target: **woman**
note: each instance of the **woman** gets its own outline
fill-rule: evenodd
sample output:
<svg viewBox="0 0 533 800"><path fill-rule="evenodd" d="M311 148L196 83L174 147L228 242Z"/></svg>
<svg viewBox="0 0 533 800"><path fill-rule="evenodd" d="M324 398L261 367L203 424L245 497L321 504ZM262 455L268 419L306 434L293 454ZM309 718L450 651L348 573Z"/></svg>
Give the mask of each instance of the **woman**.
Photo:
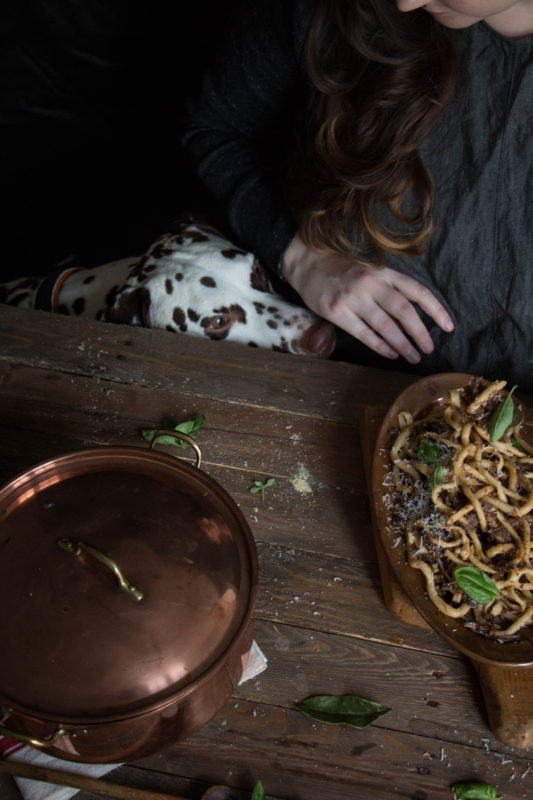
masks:
<svg viewBox="0 0 533 800"><path fill-rule="evenodd" d="M273 273L276 269L307 305L348 333L352 360L364 360L358 341L388 360L401 356L424 373L456 369L517 381L523 389L533 386L530 355L533 351L533 328L530 324L529 298L533 291L533 271L529 270L533 232L527 213L533 200L531 172L533 107L533 0L315 0L248 0L205 80L202 96L193 103L185 143L203 181L223 203L234 236L255 251Z"/></svg>

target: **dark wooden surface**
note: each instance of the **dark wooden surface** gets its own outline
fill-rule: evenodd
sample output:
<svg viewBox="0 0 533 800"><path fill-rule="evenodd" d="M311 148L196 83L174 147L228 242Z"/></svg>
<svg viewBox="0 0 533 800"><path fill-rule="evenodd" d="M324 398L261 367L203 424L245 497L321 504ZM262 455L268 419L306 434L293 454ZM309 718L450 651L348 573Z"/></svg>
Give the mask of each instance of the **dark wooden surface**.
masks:
<svg viewBox="0 0 533 800"><path fill-rule="evenodd" d="M491 783L506 800L533 797L533 752L508 748L491 735L475 674L469 662L429 630L399 621L384 606L371 526L359 431L361 418L367 405L387 404L415 378L409 375L274 353L161 332L108 325L0 306L0 478L2 482L45 458L89 445L142 444L139 428L156 426L165 415L180 420L202 412L207 420L197 435L204 457L203 469L220 483L241 507L258 542L260 585L255 617L255 639L269 660L266 672L242 685L216 717L193 737L160 753L114 770L106 779L156 791L180 794L195 800L212 784L228 784L245 800L259 778L271 800L379 800L393 796L413 800L450 800L452 783L469 779ZM391 707L391 711L365 730L320 724L294 710L293 704L311 694L356 694ZM264 501L249 492L254 480L276 478ZM88 800L92 795L79 793L78 800Z"/></svg>

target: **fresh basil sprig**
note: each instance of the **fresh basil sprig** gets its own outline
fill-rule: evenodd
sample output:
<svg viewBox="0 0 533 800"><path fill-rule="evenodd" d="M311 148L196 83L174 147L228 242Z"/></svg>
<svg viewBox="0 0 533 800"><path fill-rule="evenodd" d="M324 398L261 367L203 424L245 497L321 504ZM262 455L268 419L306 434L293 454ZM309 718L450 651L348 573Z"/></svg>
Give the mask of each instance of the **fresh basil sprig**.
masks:
<svg viewBox="0 0 533 800"><path fill-rule="evenodd" d="M347 695L342 696L326 695L319 695L310 697L294 705L296 708L308 716L319 721L332 724L344 724L359 728L365 728L382 715L388 712L390 708L357 696Z"/></svg>
<svg viewBox="0 0 533 800"><path fill-rule="evenodd" d="M417 454L418 460L427 465L431 465L437 462L440 458L442 454L442 450L433 440L426 438L421 438L419 444Z"/></svg>
<svg viewBox="0 0 533 800"><path fill-rule="evenodd" d="M514 415L514 404L512 399L512 395L517 386L515 385L509 392L504 400L494 413L491 420L490 433L490 438L491 442L495 442L501 438L512 424Z"/></svg>
<svg viewBox="0 0 533 800"><path fill-rule="evenodd" d="M473 782L453 784L451 788L458 800L502 800L502 796L497 795L494 787L488 784Z"/></svg>
<svg viewBox="0 0 533 800"><path fill-rule="evenodd" d="M499 594L498 588L492 579L486 575L486 573L476 567L459 567L454 570L454 577L456 582L463 591L470 597L477 602L482 603L487 603L496 598Z"/></svg>
<svg viewBox="0 0 533 800"><path fill-rule="evenodd" d="M275 479L271 477L267 479L264 483L259 480L254 480L254 484L249 490L250 493L255 494L260 492L261 494L263 504L264 502L264 495L265 489L271 486L275 483Z"/></svg>
<svg viewBox="0 0 533 800"><path fill-rule="evenodd" d="M163 418L160 428L152 429L147 429L141 430L141 434L148 442L152 441L157 431L162 429L169 430L173 430L191 435L197 431L205 421L205 416L201 414L195 414L193 419L176 424L171 419ZM183 448L187 446L186 442L182 441L175 437L162 435L158 438L158 443L162 445L175 445Z"/></svg>
<svg viewBox="0 0 533 800"><path fill-rule="evenodd" d="M252 793L251 800L265 800L265 794L263 786L261 781L257 781Z"/></svg>

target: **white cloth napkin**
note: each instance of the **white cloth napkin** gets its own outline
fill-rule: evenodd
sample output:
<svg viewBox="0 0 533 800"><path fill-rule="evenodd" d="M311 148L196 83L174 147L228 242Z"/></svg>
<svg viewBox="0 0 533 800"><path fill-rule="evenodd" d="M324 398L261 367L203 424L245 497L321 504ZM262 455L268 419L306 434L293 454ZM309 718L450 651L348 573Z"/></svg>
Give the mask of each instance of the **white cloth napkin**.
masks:
<svg viewBox="0 0 533 800"><path fill-rule="evenodd" d="M34 748L0 736L0 753L3 757L12 761L18 761L75 773L91 777L98 778L121 765L111 764L99 765L65 761L48 755ZM14 778L18 788L24 800L67 800L76 794L79 790L22 778ZM250 650L243 658L243 672L239 685L263 672L267 666L267 659L255 641Z"/></svg>

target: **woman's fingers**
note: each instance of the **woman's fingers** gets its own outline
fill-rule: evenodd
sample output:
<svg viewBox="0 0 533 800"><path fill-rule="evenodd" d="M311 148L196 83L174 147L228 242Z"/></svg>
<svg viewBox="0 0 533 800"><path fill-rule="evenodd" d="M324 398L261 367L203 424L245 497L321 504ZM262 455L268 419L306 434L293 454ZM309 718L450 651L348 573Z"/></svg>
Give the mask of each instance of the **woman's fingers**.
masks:
<svg viewBox="0 0 533 800"><path fill-rule="evenodd" d="M283 264L283 274L300 295L308 307L346 331L374 351L387 358L397 358L399 354L412 364L420 362L420 352L429 353L434 349L433 342L414 304L424 311L445 331L453 331L453 323L446 310L431 291L414 279L389 268L373 268L344 257L320 254L309 250L297 234L287 249Z"/></svg>
<svg viewBox="0 0 533 800"><path fill-rule="evenodd" d="M398 324L392 315L375 303L361 303L358 310L349 312L346 316L346 324L340 325L356 338L375 351L388 358L395 358L401 355L410 363L415 364L420 361L420 355L416 348L404 332L403 325ZM431 339L421 322L422 328L432 347ZM412 312L416 314L415 309L411 306ZM423 339L422 333L419 338Z"/></svg>
<svg viewBox="0 0 533 800"><path fill-rule="evenodd" d="M387 273L386 278L390 283L394 287L410 300L417 303L444 331L451 332L454 328L454 323L445 308L430 290L412 278L388 268L384 268L384 272Z"/></svg>

